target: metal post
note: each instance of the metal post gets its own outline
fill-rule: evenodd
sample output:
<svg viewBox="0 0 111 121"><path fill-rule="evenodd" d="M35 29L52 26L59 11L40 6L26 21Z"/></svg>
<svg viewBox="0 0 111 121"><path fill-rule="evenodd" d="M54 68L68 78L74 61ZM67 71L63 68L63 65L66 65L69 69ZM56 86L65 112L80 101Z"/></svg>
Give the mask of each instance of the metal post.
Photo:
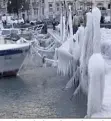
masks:
<svg viewBox="0 0 111 121"><path fill-rule="evenodd" d="M18 19L19 19L19 11L18 8L19 10L18 5L18 0L16 0L16 11Z"/></svg>
<svg viewBox="0 0 111 121"><path fill-rule="evenodd" d="M6 5L7 3L6 8L6 22L8 18L7 19L8 10L7 9L9 0L8 2L7 0L7 2Z"/></svg>
<svg viewBox="0 0 111 121"><path fill-rule="evenodd" d="M111 0L110 1L110 23L111 21Z"/></svg>
<svg viewBox="0 0 111 121"><path fill-rule="evenodd" d="M77 14L76 7L76 0L75 1L75 14Z"/></svg>
<svg viewBox="0 0 111 121"><path fill-rule="evenodd" d="M7 16L8 12L8 8L7 10L8 5L11 5L11 1L9 1L7 0L6 5L6 22L8 19L8 14Z"/></svg>

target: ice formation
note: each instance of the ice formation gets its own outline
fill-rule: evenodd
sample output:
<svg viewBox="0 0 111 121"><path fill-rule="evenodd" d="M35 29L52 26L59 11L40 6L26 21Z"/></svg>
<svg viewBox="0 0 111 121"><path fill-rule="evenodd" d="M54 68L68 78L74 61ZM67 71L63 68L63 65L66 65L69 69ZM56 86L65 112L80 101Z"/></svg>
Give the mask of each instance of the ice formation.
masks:
<svg viewBox="0 0 111 121"><path fill-rule="evenodd" d="M80 58L81 51L80 47L82 44L84 36L84 27L81 26L78 30L76 34L70 37L67 41L63 43L61 47L56 50L56 56L58 57L56 57L58 60L58 72L64 75L72 75L72 73L74 73L77 67L77 62ZM73 72L72 70L73 68Z"/></svg>
<svg viewBox="0 0 111 121"><path fill-rule="evenodd" d="M93 34L92 29L93 31L92 19L93 21L92 17L92 13L90 12L88 13L87 14L87 22L85 30L85 35L83 44L82 49L80 61L81 65L80 64L81 76L81 87L83 91L83 92L87 93L88 89L87 91L88 87L88 82L87 84L88 80L88 75L87 68L89 59L93 53L93 45L92 47L93 43Z"/></svg>
<svg viewBox="0 0 111 121"><path fill-rule="evenodd" d="M82 91L88 94L88 98L87 113L88 117L90 117L95 113L99 111L100 111L102 105L104 90L105 71L104 60L101 54L100 53L100 49L101 39L103 42L106 35L102 36L104 35L101 36L101 32L105 32L103 28L100 32L100 21L101 15L100 10L96 7L94 7L91 14L91 12L88 12L87 15L87 24L84 32L84 27L80 27L77 32L74 36L73 36L70 31L70 34L69 40L68 40L58 49L56 51L58 62L58 68L59 72L64 74L65 75L70 74L68 73L73 74L72 78L70 80L67 84L65 88L66 89L68 89L76 85L75 83L79 82L80 80L79 85L73 95L73 96L77 94L80 88L82 88ZM78 65L78 60L80 60L80 68ZM69 28L73 25L69 24ZM69 15L69 20L71 19ZM71 29L69 29L70 30L71 32ZM95 54L98 53L100 54ZM88 64L89 62L89 66Z"/></svg>
<svg viewBox="0 0 111 121"><path fill-rule="evenodd" d="M71 8L69 5L69 16L68 20L69 30L69 36L67 40L63 43L61 47L56 50L56 52L55 52L57 57L55 58L58 59L58 72L64 75L72 75L75 71L77 67L77 61L79 60L81 52L81 49L80 49L82 45L84 36L84 27L81 25L78 30L76 34L74 36L73 34L72 21Z"/></svg>
<svg viewBox="0 0 111 121"><path fill-rule="evenodd" d="M66 85L65 89L67 90L68 89L74 86L76 89L77 84L80 79L80 69L78 63L80 58L81 52L81 47L83 42L84 34L84 27L81 25L78 29L77 33L71 38L76 42L71 44L73 44L72 58L72 62L70 66L71 66L70 69L72 67L73 68L72 72L73 76L72 77ZM78 92L77 90L75 93Z"/></svg>
<svg viewBox="0 0 111 121"><path fill-rule="evenodd" d="M80 59L81 67L81 85L82 89L86 94L88 91L88 63L89 59L92 55L94 53L99 53L100 51L101 33L100 35L100 21L101 15L100 10L96 7L94 7L91 14L90 12L88 13L87 14L87 23L85 31L85 36L82 50L82 54Z"/></svg>
<svg viewBox="0 0 111 121"><path fill-rule="evenodd" d="M85 30L83 26L81 25L78 29L77 33L78 37L78 41L80 48L80 54L82 50L82 47L84 39Z"/></svg>
<svg viewBox="0 0 111 121"><path fill-rule="evenodd" d="M60 34L62 42L66 41L65 40L66 35L65 26L65 15L64 17L62 13L61 15L60 24Z"/></svg>
<svg viewBox="0 0 111 121"><path fill-rule="evenodd" d="M101 14L100 10L96 7L95 6L92 10L93 22L93 31L92 29L93 33L93 53L100 53L100 46L101 38L100 25Z"/></svg>
<svg viewBox="0 0 111 121"><path fill-rule="evenodd" d="M73 62L72 50L74 47L73 48L74 43L73 45L73 40L72 35L73 37L72 21L71 9L69 6L69 21L68 19L69 23L69 34L70 32L69 36L70 34L70 39L65 41L60 48L56 49L55 54L56 57L55 57L58 61L58 72L64 75L72 75L72 69L73 69L72 65L76 65L74 61ZM60 30L63 31L65 30Z"/></svg>
<svg viewBox="0 0 111 121"><path fill-rule="evenodd" d="M87 113L88 117L91 117L92 115L93 114L100 111L102 106L103 100L104 91L105 81L105 65L104 60L101 54L93 54L89 60L88 71L89 76L88 87L89 85L88 92L88 98L87 109Z"/></svg>
<svg viewBox="0 0 111 121"><path fill-rule="evenodd" d="M89 60L88 69L88 95L87 112L87 116L90 117L95 113L99 112L101 110L102 106L104 93L105 79L105 63L101 53L100 54L101 50L101 47L100 49L101 44L100 27L100 21L101 15L100 10L96 7L94 7L92 11L93 21L93 45L92 43L93 49L93 54Z"/></svg>
<svg viewBox="0 0 111 121"><path fill-rule="evenodd" d="M102 57L104 58L104 65L105 67L103 68L103 63L102 65L103 61L102 60L100 61L99 62L96 66L96 68L100 66L101 63L101 66L98 72L99 72L98 77L99 77L101 71L101 76L102 74L103 69L105 71L105 78L103 74L103 76L105 79L105 90L104 87L101 86L101 94L103 93L103 88L104 90L104 98L102 96L103 95L100 95L98 94L99 91L98 90L99 88L95 88L95 86L93 87L97 90L93 90L97 92L94 95L96 98L97 94L99 98L97 98L100 103L101 103L102 102L102 108L96 112L94 112L91 116L91 118L111 118L111 97L110 99L111 95L110 97L111 93L110 91L111 89L111 80L110 82L111 76L111 63L110 59L111 55L110 57L111 47L111 40L107 40L109 41L105 40L107 41L102 42L101 47ZM102 81L104 83L102 78L101 81L98 79L101 83L102 85ZM96 56L95 61L98 61L99 59L98 60ZM102 100L102 99L100 101L100 97L103 98L103 101L103 103ZM95 84L97 87L96 81ZM92 68L94 67L92 64ZM91 100L89 100L90 102L91 104ZM100 57L101 55L97 56ZM94 80L95 82L96 77ZM98 108L100 107L95 106ZM90 70L89 72L91 72ZM99 87L99 85L97 86ZM92 98L91 96L90 98ZM95 75L94 76L95 78Z"/></svg>
<svg viewBox="0 0 111 121"><path fill-rule="evenodd" d="M94 113L91 117L92 118L111 118L111 90L110 92L111 88L111 67L109 64L108 67L110 66L110 69L108 73L106 74L105 79L105 85L104 96L103 100L102 109L98 112Z"/></svg>
<svg viewBox="0 0 111 121"><path fill-rule="evenodd" d="M69 6L69 16L68 20L69 30L69 38L70 36L69 43L69 47L70 51L69 49L70 53L72 52L73 44L73 39L72 38L73 34L73 30L72 26L73 28L72 21L72 17L71 10L71 6Z"/></svg>

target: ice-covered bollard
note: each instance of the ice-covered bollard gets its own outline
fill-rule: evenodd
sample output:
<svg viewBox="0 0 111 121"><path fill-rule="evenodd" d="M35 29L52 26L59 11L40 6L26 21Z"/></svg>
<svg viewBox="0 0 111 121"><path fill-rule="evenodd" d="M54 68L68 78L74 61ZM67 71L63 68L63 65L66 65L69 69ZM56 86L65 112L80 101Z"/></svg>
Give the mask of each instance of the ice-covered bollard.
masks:
<svg viewBox="0 0 111 121"><path fill-rule="evenodd" d="M89 60L88 69L89 79L88 86L89 84L88 92L88 96L87 111L87 116L90 117L95 113L99 112L101 110L103 99L104 92L105 80L105 68L104 64L105 64L104 60L101 54L93 54Z"/></svg>

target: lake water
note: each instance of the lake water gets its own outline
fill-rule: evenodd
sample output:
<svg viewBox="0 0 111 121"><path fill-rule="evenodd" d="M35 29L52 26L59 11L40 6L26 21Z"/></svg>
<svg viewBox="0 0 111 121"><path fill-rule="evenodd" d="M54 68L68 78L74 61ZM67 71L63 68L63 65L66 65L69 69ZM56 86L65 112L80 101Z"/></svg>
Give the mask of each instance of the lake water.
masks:
<svg viewBox="0 0 111 121"><path fill-rule="evenodd" d="M86 114L86 103L87 101L85 96L82 93L78 94L71 102L70 97L72 96L73 90L64 91L62 90L68 81L68 77L63 77L56 74L56 69L51 67L43 68L45 67L37 67L29 65L28 67L28 64L26 68L21 70L19 77L9 78L0 79L0 118L83 118Z"/></svg>

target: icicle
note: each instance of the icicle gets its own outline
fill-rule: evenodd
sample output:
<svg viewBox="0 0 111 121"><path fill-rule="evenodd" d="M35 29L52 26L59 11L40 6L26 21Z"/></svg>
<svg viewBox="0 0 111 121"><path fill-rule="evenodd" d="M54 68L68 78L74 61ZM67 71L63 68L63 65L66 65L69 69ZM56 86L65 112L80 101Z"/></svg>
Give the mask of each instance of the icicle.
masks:
<svg viewBox="0 0 111 121"><path fill-rule="evenodd" d="M69 6L69 16L68 20L69 30L69 35L70 39L69 40L69 44L70 52L72 52L73 44L74 44L73 41L73 37L72 39L73 35L73 31L72 18L71 6Z"/></svg>
<svg viewBox="0 0 111 121"><path fill-rule="evenodd" d="M72 15L71 6L69 6L69 21L68 19L69 23L69 30L70 32L69 31L71 37L73 34L73 30L72 26L73 28L72 23Z"/></svg>
<svg viewBox="0 0 111 121"><path fill-rule="evenodd" d="M70 79L66 85L65 89L63 90L67 90L75 86L77 80L76 77L76 72L71 79Z"/></svg>
<svg viewBox="0 0 111 121"><path fill-rule="evenodd" d="M63 16L63 41L64 43L66 38L66 34L65 21L65 16Z"/></svg>
<svg viewBox="0 0 111 121"><path fill-rule="evenodd" d="M61 39L63 42L63 15L61 11L60 23L60 33Z"/></svg>
<svg viewBox="0 0 111 121"><path fill-rule="evenodd" d="M77 81L79 85L77 85L76 89L73 94L72 97L72 98L76 96L80 90L80 85L81 87L80 82L80 67L78 67L76 72L75 75L75 82L73 83L77 84Z"/></svg>
<svg viewBox="0 0 111 121"><path fill-rule="evenodd" d="M89 78L88 85L89 86L88 89L88 98L87 113L87 117L90 117L95 113L99 112L101 110L103 98L104 91L105 79L105 63L103 58L101 54L99 54L101 49L100 48L101 37L100 36L100 22L101 14L100 10L96 7L94 7L92 11L93 21L93 51L94 53L89 60L88 69ZM96 53L98 54L95 54ZM100 63L97 63L98 62Z"/></svg>
<svg viewBox="0 0 111 121"><path fill-rule="evenodd" d="M61 49L58 49L58 56L57 54L58 60L58 71L59 73L63 73L64 76L70 74L68 73L72 73L70 71L72 67L72 63L73 59L72 57L68 52Z"/></svg>
<svg viewBox="0 0 111 121"><path fill-rule="evenodd" d="M85 28L81 25L78 29L77 34L78 32L78 41L80 48L80 53L81 53L84 40L85 32Z"/></svg>

